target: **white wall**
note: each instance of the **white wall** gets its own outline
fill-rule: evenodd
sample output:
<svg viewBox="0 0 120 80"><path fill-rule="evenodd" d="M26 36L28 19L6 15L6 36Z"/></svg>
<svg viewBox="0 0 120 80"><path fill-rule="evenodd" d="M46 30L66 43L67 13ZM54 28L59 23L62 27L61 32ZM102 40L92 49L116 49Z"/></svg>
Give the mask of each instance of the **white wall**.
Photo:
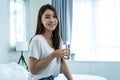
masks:
<svg viewBox="0 0 120 80"><path fill-rule="evenodd" d="M97 62L83 61L67 61L67 63L69 67L71 72L75 74L88 74L101 76L105 77L109 80L120 80L120 74L119 76L120 72L120 68L119 70L120 66L120 62Z"/></svg>
<svg viewBox="0 0 120 80"><path fill-rule="evenodd" d="M9 8L8 10L9 5L7 4L9 4L9 0L0 0L0 63L8 62L10 57L8 56L10 55L9 52Z"/></svg>

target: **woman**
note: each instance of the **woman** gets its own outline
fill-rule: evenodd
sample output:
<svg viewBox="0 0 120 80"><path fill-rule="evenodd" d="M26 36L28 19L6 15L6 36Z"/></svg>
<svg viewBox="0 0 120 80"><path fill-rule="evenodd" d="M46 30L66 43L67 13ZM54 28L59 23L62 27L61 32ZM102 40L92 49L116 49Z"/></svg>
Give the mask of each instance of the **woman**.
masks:
<svg viewBox="0 0 120 80"><path fill-rule="evenodd" d="M54 77L57 77L60 72L60 70L62 71L68 80L72 80L72 77L70 72L65 61L66 57L65 59L64 56L69 56L70 54L70 50L66 49L63 49L62 48L62 42L61 37L59 33L59 22L56 10L55 9L52 5L46 4L48 5L43 5L40 9L38 15L37 26L35 34L32 38L30 42L29 57L29 62L31 77L35 79L33 80L54 80ZM66 52L65 50L66 50L68 51Z"/></svg>

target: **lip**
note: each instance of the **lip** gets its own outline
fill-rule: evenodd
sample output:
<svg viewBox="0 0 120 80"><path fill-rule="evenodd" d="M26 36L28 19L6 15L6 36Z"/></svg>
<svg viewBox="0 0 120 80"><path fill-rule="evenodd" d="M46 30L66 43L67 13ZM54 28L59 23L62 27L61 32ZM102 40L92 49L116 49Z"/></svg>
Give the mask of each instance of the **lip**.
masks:
<svg viewBox="0 0 120 80"><path fill-rule="evenodd" d="M50 26L55 26L57 24L47 24Z"/></svg>

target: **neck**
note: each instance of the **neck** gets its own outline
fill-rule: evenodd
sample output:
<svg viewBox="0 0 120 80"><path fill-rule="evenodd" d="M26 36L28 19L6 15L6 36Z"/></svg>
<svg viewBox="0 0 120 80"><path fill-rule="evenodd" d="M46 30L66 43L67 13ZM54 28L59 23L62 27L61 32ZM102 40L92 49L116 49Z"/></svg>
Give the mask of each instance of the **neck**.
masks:
<svg viewBox="0 0 120 80"><path fill-rule="evenodd" d="M53 32L46 32L42 34L44 35L43 36L49 39L51 39L52 33Z"/></svg>

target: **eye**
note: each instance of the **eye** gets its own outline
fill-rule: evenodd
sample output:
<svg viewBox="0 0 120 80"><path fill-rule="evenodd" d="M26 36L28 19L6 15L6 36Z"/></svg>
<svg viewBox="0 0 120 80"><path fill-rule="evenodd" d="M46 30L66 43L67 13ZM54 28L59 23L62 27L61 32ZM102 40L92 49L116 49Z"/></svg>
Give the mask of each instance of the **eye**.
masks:
<svg viewBox="0 0 120 80"><path fill-rule="evenodd" d="M45 18L50 18L50 16L45 16Z"/></svg>
<svg viewBox="0 0 120 80"><path fill-rule="evenodd" d="M56 14L55 16L54 14L53 18L57 18Z"/></svg>

